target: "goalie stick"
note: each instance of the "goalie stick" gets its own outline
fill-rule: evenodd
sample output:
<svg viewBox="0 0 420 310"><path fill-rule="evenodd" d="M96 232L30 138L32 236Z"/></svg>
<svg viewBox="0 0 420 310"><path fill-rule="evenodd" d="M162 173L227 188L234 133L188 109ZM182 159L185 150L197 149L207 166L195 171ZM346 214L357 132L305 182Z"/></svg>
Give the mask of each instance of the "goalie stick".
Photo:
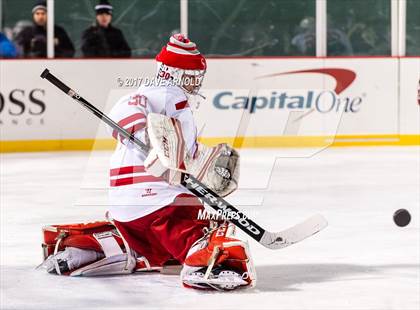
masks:
<svg viewBox="0 0 420 310"><path fill-rule="evenodd" d="M218 212L229 215L229 221L233 223L252 238L264 246L270 249L278 249L283 248L298 242L318 232L327 226L327 222L323 216L319 215L315 215L308 219L288 229L278 232L270 232L264 229L210 189L190 174L183 173L181 184L196 196ZM46 68L41 74L41 78L46 79L54 85L79 103L124 137L133 143L143 152L147 154L149 150L147 145L121 127L106 115L49 72Z"/></svg>

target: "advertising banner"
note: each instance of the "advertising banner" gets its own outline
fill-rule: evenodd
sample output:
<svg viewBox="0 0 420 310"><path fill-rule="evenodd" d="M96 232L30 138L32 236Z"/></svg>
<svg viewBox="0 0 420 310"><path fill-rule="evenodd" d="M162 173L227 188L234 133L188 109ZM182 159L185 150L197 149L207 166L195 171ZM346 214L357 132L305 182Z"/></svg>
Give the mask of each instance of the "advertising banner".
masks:
<svg viewBox="0 0 420 310"><path fill-rule="evenodd" d="M245 142L244 146L301 146L330 144L344 138L355 141L361 136L379 141L395 140L395 135L418 135L418 107L415 103L420 67L420 58L338 58L328 59L306 58L240 58L236 59L209 59L207 72L200 96L190 99L190 106L194 112L203 141L218 143L223 140ZM77 150L77 141L112 140L101 122L52 85L38 76L46 68L100 109L107 112L120 97L134 91L155 75L156 69L155 61L150 59L104 60L76 60L0 60L0 134L3 152L8 150L7 144L23 141L55 141L53 149L64 147L66 140L73 140Z"/></svg>

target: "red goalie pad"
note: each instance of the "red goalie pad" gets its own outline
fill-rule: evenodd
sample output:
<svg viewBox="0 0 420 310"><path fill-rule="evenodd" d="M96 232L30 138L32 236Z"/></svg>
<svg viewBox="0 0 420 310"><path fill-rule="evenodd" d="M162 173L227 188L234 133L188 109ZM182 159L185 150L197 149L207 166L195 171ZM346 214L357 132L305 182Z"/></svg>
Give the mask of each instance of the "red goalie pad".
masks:
<svg viewBox="0 0 420 310"><path fill-rule="evenodd" d="M102 248L93 235L95 233L112 232L117 242L121 248L124 248L124 244L122 239L119 235L114 225L107 221L96 221L98 222L86 223L81 223L61 225L49 225L42 228L44 240L42 245L43 249L44 259L46 259L49 255L53 254L58 243L58 251L64 250L64 248L69 246L84 249L94 250L98 252L102 252Z"/></svg>

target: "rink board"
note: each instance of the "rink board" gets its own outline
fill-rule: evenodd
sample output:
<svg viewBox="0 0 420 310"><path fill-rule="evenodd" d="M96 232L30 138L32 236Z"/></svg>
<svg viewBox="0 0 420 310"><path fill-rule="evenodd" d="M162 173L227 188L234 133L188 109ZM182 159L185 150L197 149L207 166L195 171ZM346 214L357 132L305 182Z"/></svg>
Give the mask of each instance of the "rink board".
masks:
<svg viewBox="0 0 420 310"><path fill-rule="evenodd" d="M417 89L420 72L420 58L374 58L256 58L208 59L208 70L202 92L206 99L194 100L190 104L196 118L202 142L209 144L228 142L238 147L310 147L380 145L420 145L419 107L417 100ZM0 152L21 151L111 149L114 145L104 125L98 120L39 76L46 67L101 110L108 112L118 98L133 91L155 74L155 61L150 59L96 60L0 60Z"/></svg>

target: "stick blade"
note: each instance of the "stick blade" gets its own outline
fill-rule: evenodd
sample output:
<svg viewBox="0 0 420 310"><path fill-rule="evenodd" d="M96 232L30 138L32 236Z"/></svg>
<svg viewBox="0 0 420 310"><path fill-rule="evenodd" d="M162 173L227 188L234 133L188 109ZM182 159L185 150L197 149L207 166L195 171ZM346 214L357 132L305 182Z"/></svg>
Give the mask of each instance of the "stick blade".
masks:
<svg viewBox="0 0 420 310"><path fill-rule="evenodd" d="M315 234L323 229L329 225L327 221L321 214L317 214L302 222L294 226L283 231L277 233L266 231L260 241L261 244L270 249L279 249L284 248L293 244L301 241Z"/></svg>

